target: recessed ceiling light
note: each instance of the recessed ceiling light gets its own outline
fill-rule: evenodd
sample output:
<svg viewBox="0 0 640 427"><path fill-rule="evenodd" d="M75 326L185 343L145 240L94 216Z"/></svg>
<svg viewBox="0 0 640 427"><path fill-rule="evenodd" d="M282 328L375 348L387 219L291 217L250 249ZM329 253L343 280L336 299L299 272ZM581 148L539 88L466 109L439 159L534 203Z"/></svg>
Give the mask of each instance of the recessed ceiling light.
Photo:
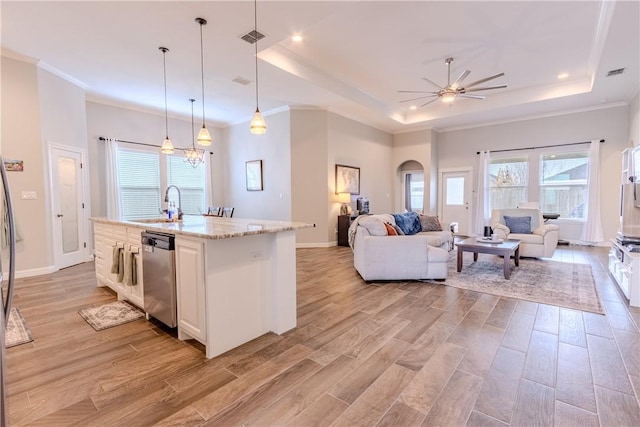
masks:
<svg viewBox="0 0 640 427"><path fill-rule="evenodd" d="M568 73L562 73L558 75L558 79L565 79L570 76L569 75Z"/></svg>
<svg viewBox="0 0 640 427"><path fill-rule="evenodd" d="M295 34L292 36L292 40L297 43L302 42L303 38L300 34Z"/></svg>
<svg viewBox="0 0 640 427"><path fill-rule="evenodd" d="M410 110L416 110L417 108L417 106L413 105L411 107L410 105Z"/></svg>

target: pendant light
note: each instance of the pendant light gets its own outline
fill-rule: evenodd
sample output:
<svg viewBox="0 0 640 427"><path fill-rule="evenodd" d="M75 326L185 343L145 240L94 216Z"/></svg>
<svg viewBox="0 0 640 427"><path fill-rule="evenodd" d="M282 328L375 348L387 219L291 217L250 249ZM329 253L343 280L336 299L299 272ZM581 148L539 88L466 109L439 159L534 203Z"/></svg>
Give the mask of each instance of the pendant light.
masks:
<svg viewBox="0 0 640 427"><path fill-rule="evenodd" d="M193 104L195 101L195 99L188 99L191 103L191 128L192 132L191 147L184 150L185 156L185 161L191 164L195 169L199 164L203 163L204 150L196 148L195 144L194 125L194 109Z"/></svg>
<svg viewBox="0 0 640 427"><path fill-rule="evenodd" d="M256 110L250 123L250 132L253 134L264 134L266 131L266 123L259 109L258 102L258 60L257 56L258 52L258 44L257 17L257 0L254 0L254 33L256 36L254 44L255 46L255 80L256 102Z"/></svg>
<svg viewBox="0 0 640 427"><path fill-rule="evenodd" d="M204 146L208 146L212 144L212 139L210 134L205 125L205 109L204 105L205 101L204 94L204 77L203 54L203 26L207 24L207 21L203 18L196 18L195 20L200 26L201 67L201 77L202 99L202 127L198 134L197 140L198 144Z"/></svg>
<svg viewBox="0 0 640 427"><path fill-rule="evenodd" d="M167 98L166 71L166 52L170 50L165 47L158 47L163 53L163 59L164 81L164 90L165 112L165 128L166 138L162 144L161 149L162 153L167 154L173 154L174 150L173 144L169 138L168 129L168 121Z"/></svg>

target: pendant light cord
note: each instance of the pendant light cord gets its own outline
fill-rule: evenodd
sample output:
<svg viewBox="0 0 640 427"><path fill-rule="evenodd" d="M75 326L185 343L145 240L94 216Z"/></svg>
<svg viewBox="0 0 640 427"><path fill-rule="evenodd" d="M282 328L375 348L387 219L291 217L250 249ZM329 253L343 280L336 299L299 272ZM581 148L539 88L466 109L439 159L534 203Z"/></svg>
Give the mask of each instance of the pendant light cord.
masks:
<svg viewBox="0 0 640 427"><path fill-rule="evenodd" d="M258 94L258 60L257 56L258 50L258 42L257 19L257 0L254 0L254 19L255 51L255 65L256 83L255 87L256 93L256 111L259 111L258 100L259 99Z"/></svg>
<svg viewBox="0 0 640 427"><path fill-rule="evenodd" d="M166 52L170 49L164 48L166 47L161 47L160 50L162 50L163 54L163 60L164 82L164 90L165 112L165 125L166 139L169 139L168 134L168 118L167 99L167 95L166 72Z"/></svg>
<svg viewBox="0 0 640 427"><path fill-rule="evenodd" d="M202 99L202 111L203 123L203 127L205 127L205 112L204 99L205 101L204 94L204 76L203 53L203 26L206 22L206 21L202 19L199 21L200 27L201 50L201 77Z"/></svg>
<svg viewBox="0 0 640 427"><path fill-rule="evenodd" d="M195 150L195 142L194 123L194 108L193 104L195 101L195 99L189 99L189 100L191 103L191 121L192 141L192 149Z"/></svg>

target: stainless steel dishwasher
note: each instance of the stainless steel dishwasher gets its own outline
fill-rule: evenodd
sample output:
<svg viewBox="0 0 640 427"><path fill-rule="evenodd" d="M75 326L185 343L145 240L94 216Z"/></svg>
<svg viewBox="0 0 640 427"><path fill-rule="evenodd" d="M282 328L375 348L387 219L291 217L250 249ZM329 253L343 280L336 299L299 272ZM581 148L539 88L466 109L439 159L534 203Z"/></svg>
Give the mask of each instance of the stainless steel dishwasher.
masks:
<svg viewBox="0 0 640 427"><path fill-rule="evenodd" d="M144 308L148 314L170 327L177 327L175 256L175 235L147 230L141 233L143 252L142 256L143 268Z"/></svg>

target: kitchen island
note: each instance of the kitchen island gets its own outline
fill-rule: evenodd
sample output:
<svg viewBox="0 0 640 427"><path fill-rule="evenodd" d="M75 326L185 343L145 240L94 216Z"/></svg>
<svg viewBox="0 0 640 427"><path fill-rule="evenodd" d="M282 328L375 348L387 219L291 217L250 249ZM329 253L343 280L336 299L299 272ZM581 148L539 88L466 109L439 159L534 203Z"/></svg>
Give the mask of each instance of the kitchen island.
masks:
<svg viewBox="0 0 640 427"><path fill-rule="evenodd" d="M144 309L144 288L141 256L141 232L147 230L175 234L176 289L177 297L178 335L179 339L195 339L205 345L207 358L214 357L268 332L282 334L296 326L296 230L313 227L312 224L278 221L198 216L185 216L181 222L170 222L160 219L125 221L93 217L97 286L109 286L117 293L119 299L126 299ZM111 271L111 257L113 246L120 246L140 254L136 257L137 273L136 285L123 285Z"/></svg>

